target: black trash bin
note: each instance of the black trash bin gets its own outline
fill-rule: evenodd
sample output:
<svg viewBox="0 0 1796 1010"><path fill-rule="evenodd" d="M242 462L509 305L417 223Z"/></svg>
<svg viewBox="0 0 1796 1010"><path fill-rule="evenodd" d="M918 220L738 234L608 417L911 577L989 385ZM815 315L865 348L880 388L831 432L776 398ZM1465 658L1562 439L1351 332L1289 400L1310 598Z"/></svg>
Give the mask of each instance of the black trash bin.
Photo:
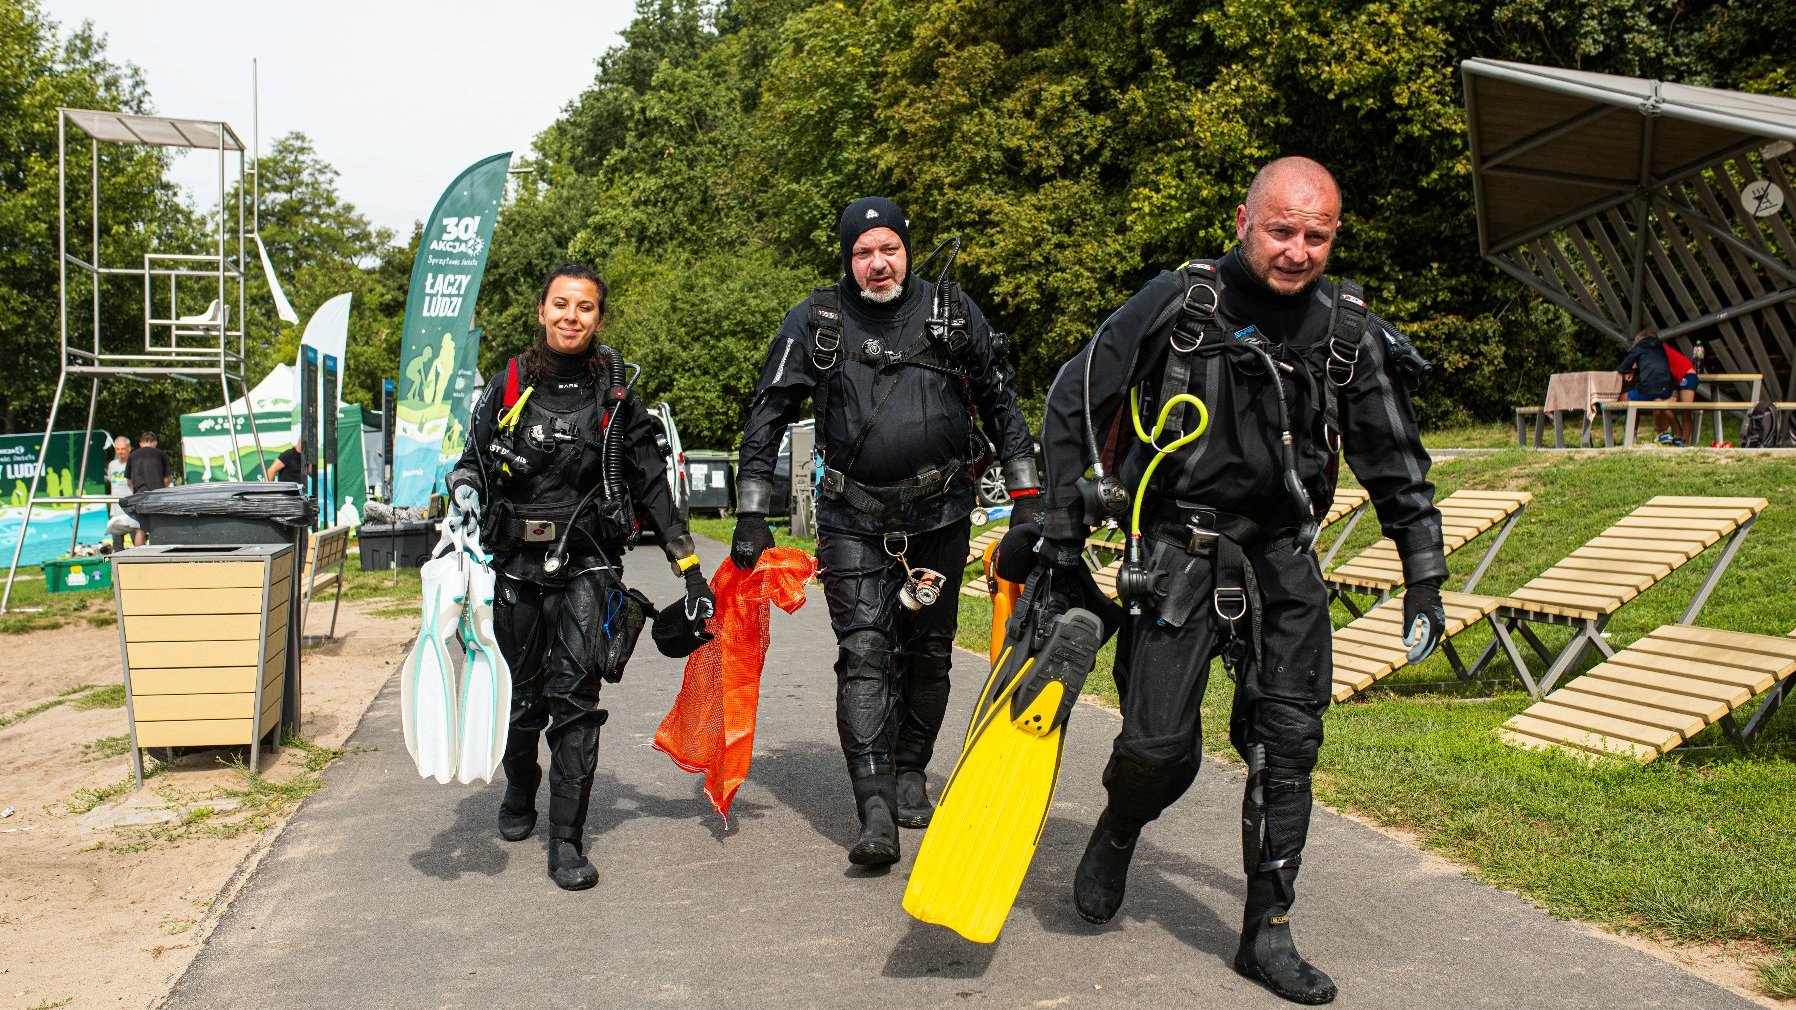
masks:
<svg viewBox="0 0 1796 1010"><path fill-rule="evenodd" d="M290 544L295 548L289 622L282 723L298 732L301 712L300 651L303 633L303 586L298 574L306 563L310 534L317 515L317 505L297 482L218 482L171 486L127 496L118 503L125 513L139 522L153 546L231 546L251 544Z"/></svg>
<svg viewBox="0 0 1796 1010"><path fill-rule="evenodd" d="M730 453L711 450L692 450L685 453L689 490L689 508L694 511L714 511L720 514L730 509L733 499L733 477Z"/></svg>

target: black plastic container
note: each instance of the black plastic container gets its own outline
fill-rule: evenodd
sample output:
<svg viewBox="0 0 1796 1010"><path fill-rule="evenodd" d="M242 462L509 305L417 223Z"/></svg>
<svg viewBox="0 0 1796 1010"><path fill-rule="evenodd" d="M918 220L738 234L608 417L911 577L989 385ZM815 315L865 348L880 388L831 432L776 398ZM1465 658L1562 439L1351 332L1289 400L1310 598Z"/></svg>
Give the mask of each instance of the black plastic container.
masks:
<svg viewBox="0 0 1796 1010"><path fill-rule="evenodd" d="M310 530L318 513L315 502L304 494L301 485L288 482L219 482L171 486L129 496L120 501L121 508L140 523L154 545L224 545L290 543L303 549L306 542L298 537Z"/></svg>
<svg viewBox="0 0 1796 1010"><path fill-rule="evenodd" d="M695 450L685 453L689 492L689 508L694 511L715 511L721 513L729 509L733 501L733 470L731 456L725 452L706 450Z"/></svg>
<svg viewBox="0 0 1796 1010"><path fill-rule="evenodd" d="M392 568L419 568L428 559L439 536L439 521L416 521L391 524L363 523L357 532L360 548L360 563L363 571L386 571Z"/></svg>

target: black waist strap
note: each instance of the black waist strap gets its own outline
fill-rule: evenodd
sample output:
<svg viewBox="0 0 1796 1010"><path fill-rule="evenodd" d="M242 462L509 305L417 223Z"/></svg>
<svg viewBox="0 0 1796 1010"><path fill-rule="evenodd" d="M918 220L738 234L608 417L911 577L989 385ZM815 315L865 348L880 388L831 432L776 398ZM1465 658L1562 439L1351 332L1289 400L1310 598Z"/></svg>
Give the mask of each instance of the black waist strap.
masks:
<svg viewBox="0 0 1796 1010"><path fill-rule="evenodd" d="M891 483L876 485L864 484L835 469L826 467L823 474L822 491L825 497L846 502L860 511L883 519L888 517L894 506L900 507L911 502L934 494L945 493L954 478L967 464L957 459L924 471L911 478Z"/></svg>

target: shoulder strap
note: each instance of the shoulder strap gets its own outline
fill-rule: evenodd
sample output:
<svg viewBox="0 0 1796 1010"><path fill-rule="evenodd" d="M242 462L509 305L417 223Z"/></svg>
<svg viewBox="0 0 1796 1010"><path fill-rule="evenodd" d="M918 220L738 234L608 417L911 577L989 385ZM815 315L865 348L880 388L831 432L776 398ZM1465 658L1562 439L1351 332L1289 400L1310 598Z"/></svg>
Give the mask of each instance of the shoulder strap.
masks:
<svg viewBox="0 0 1796 1010"><path fill-rule="evenodd" d="M513 356L508 362L506 383L502 400L503 407L509 409L517 404L520 394L520 377L517 357Z"/></svg>
<svg viewBox="0 0 1796 1010"><path fill-rule="evenodd" d="M1189 388L1193 357L1206 341L1220 338L1222 327L1220 319L1220 284L1214 260L1197 259L1187 262L1181 269L1186 285L1182 304L1169 336L1169 349L1156 409ZM1170 430L1184 431L1186 407L1181 403L1169 418Z"/></svg>
<svg viewBox="0 0 1796 1010"><path fill-rule="evenodd" d="M1321 383L1324 414L1323 438L1331 456L1340 449L1342 431L1340 423L1338 389L1351 381L1356 371L1361 341L1370 322L1370 317L1362 286L1350 279L1338 279L1336 283L1326 344L1325 381ZM1330 493L1332 497L1334 473L1339 461L1331 460L1329 473Z"/></svg>
<svg viewBox="0 0 1796 1010"><path fill-rule="evenodd" d="M1342 279L1337 281L1328 337L1328 360L1326 369L1330 384L1336 387L1343 386L1352 380L1356 368L1360 342L1365 332L1369 313L1362 286L1352 280Z"/></svg>
<svg viewBox="0 0 1796 1010"><path fill-rule="evenodd" d="M830 285L815 287L811 295L808 321L813 338L812 363L817 378L813 392L814 422L813 440L815 457L820 460L826 458L825 448L828 405L832 371L840 363L843 332L841 310L836 286Z"/></svg>

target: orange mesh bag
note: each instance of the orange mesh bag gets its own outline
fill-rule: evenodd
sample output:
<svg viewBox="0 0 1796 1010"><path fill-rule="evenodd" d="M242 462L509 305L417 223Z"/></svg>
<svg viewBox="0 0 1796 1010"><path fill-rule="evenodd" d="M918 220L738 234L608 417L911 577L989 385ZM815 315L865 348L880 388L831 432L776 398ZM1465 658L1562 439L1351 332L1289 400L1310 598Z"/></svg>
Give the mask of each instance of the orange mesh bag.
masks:
<svg viewBox="0 0 1796 1010"><path fill-rule="evenodd" d="M716 598L716 614L709 625L715 637L687 658L680 694L656 733L654 745L685 771L704 775L706 795L725 820L734 795L745 779L750 766L761 673L769 643L770 603L792 614L805 603L804 586L816 572L814 558L799 549L774 547L765 551L752 571L743 571L730 561L721 564L709 583Z"/></svg>

